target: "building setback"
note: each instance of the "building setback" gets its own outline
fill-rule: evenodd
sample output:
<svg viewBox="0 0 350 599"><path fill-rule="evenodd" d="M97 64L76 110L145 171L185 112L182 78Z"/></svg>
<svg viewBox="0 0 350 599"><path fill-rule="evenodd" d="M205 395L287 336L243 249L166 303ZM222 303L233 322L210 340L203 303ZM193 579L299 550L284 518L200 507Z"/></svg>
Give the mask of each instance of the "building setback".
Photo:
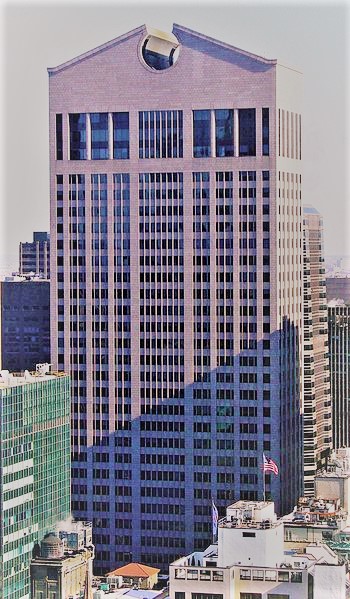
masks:
<svg viewBox="0 0 350 599"><path fill-rule="evenodd" d="M0 372L0 506L1 513L0 526L0 595L2 599L30 599L30 563L33 551L44 535L54 528L57 522L70 517L70 400L69 377L61 373L45 375L46 369L42 366L35 375L15 376L4 370Z"/></svg>
<svg viewBox="0 0 350 599"><path fill-rule="evenodd" d="M314 478L317 471L324 465L332 444L332 418L329 373L327 313L325 273L323 250L323 219L317 210L308 204L304 209L304 390L303 394L304 404L304 494L311 497L314 493Z"/></svg>
<svg viewBox="0 0 350 599"><path fill-rule="evenodd" d="M350 334L350 304L346 304L340 300L335 300L328 303L328 320L329 354L332 407L333 433L333 447L337 449L350 446Z"/></svg>
<svg viewBox="0 0 350 599"><path fill-rule="evenodd" d="M33 232L33 242L21 242L19 246L19 272L21 275L30 273L43 276L45 278L50 278L50 235L46 232Z"/></svg>
<svg viewBox="0 0 350 599"><path fill-rule="evenodd" d="M0 348L0 367L13 372L19 372L25 370L35 370L36 364L50 362L50 281L36 278L7 277L5 281L0 282L0 333L1 337Z"/></svg>
<svg viewBox="0 0 350 599"><path fill-rule="evenodd" d="M73 507L75 515L93 521L97 572L131 561L147 563L165 569L174 558L195 548L204 548L210 538L209 516L212 496L221 511L230 500L262 498L262 451L279 463L280 477L267 477L267 493L272 495L280 512L289 511L302 493L301 372L303 319L302 304L301 119L301 74L293 70L175 24L172 35L141 27L50 70L51 270L52 359L55 366L71 371L73 411Z"/></svg>

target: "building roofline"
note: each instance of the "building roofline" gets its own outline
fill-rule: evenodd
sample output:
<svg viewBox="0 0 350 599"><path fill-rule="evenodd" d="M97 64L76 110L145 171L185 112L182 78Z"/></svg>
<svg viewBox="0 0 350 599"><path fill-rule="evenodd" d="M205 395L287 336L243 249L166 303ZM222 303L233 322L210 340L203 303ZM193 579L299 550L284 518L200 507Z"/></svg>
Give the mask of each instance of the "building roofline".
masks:
<svg viewBox="0 0 350 599"><path fill-rule="evenodd" d="M130 38L143 32L147 32L147 26L144 24L124 34L86 52L57 66L47 68L49 76L55 74L96 55ZM176 32L187 34L230 51L233 51L252 60L263 64L272 66L277 64L277 59L269 59L238 48L234 46L175 23L174 22L172 32L176 37Z"/></svg>
<svg viewBox="0 0 350 599"><path fill-rule="evenodd" d="M51 67L47 68L49 76L57 73L66 69L67 68L83 61L102 52L107 49L111 48L116 45L146 30L146 25L142 25L134 29L103 44L88 51L55 67Z"/></svg>
<svg viewBox="0 0 350 599"><path fill-rule="evenodd" d="M178 24L174 23L173 28L173 32L175 36L177 31L186 33L193 36L226 49L232 51L237 52L242 55L246 57L261 63L272 66L277 64L277 59L269 59L252 53L241 49L232 45L195 31L191 29Z"/></svg>

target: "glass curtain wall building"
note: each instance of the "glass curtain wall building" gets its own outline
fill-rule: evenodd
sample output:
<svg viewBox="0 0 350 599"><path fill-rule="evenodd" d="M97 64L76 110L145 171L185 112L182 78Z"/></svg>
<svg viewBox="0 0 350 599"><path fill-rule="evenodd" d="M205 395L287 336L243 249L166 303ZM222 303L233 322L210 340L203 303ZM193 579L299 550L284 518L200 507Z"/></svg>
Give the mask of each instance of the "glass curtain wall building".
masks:
<svg viewBox="0 0 350 599"><path fill-rule="evenodd" d="M349 407L350 397L350 304L338 299L339 300L331 300L328 305L328 320L329 354L332 407L333 431L333 447L337 449L350 446L350 411Z"/></svg>
<svg viewBox="0 0 350 599"><path fill-rule="evenodd" d="M301 418L302 338L303 327L301 173L301 75L294 70L174 24L172 35L140 27L66 64L49 69L50 99L51 225L53 277L51 287L52 357L55 367L71 372L73 421L73 512L79 517L93 521L96 554L95 567L102 572L129 561L140 561L166 568L178 556L208 545L211 535L211 498L223 512L228 501L263 497L262 453L272 457L280 466L280 477L266 476L266 489L281 513L292 508L302 491L303 468ZM103 155L94 153L100 135L103 122Z"/></svg>
<svg viewBox="0 0 350 599"><path fill-rule="evenodd" d="M45 534L55 529L57 523L70 517L70 392L69 377L62 373L32 375L27 372L23 377L10 374L6 371L0 371L0 505L1 512L0 533L0 596L4 599L30 599L30 563L33 551Z"/></svg>

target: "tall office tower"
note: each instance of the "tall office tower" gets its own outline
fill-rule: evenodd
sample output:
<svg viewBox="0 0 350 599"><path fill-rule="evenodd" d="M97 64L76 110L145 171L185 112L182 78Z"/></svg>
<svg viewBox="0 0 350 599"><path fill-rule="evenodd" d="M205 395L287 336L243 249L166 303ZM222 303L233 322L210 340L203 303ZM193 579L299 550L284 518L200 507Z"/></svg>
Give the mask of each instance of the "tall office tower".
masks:
<svg viewBox="0 0 350 599"><path fill-rule="evenodd" d="M2 599L30 599L30 564L33 550L46 533L54 529L56 524L70 516L70 400L69 377L61 373L46 373L45 365L41 365L35 375L15 376L4 370L0 372L0 506L1 513L0 526L0 595Z"/></svg>
<svg viewBox="0 0 350 599"><path fill-rule="evenodd" d="M16 372L26 370L35 370L36 364L50 361L50 281L36 278L14 276L6 277L4 281L0 282L0 368Z"/></svg>
<svg viewBox="0 0 350 599"><path fill-rule="evenodd" d="M337 449L350 446L350 331L350 305L341 300L334 300L328 303L328 320L329 354L332 408L333 428L333 447Z"/></svg>
<svg viewBox="0 0 350 599"><path fill-rule="evenodd" d="M33 232L33 242L21 242L19 246L19 273L24 274L33 273L37 275L41 275L45 278L50 278L50 235L46 232Z"/></svg>
<svg viewBox="0 0 350 599"><path fill-rule="evenodd" d="M94 523L96 551L95 567L103 572L129 560L164 567L178 554L207 545L210 535L211 496L223 511L228 500L263 497L262 451L279 463L280 476L268 475L266 489L282 512L291 508L302 490L301 384L302 336L302 258L300 73L174 24L172 35L141 27L49 71L50 94L52 329L52 359L55 366L71 371L73 400L73 512Z"/></svg>
<svg viewBox="0 0 350 599"><path fill-rule="evenodd" d="M332 446L332 421L328 351L327 307L326 298L325 275L323 249L323 218L316 209L307 205L304 209L304 495L314 496L314 477L317 470L323 466Z"/></svg>

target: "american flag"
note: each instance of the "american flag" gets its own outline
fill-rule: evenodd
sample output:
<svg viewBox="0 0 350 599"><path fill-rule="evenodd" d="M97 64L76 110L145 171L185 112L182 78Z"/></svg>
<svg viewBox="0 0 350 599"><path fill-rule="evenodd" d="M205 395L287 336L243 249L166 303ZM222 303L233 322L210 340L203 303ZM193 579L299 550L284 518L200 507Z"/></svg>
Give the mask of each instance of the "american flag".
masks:
<svg viewBox="0 0 350 599"><path fill-rule="evenodd" d="M277 476L279 472L277 464L270 458L267 458L264 453L263 456L263 469L264 473L267 472L272 472Z"/></svg>
<svg viewBox="0 0 350 599"><path fill-rule="evenodd" d="M218 523L218 510L212 498L212 526L213 536L215 537L217 533Z"/></svg>

